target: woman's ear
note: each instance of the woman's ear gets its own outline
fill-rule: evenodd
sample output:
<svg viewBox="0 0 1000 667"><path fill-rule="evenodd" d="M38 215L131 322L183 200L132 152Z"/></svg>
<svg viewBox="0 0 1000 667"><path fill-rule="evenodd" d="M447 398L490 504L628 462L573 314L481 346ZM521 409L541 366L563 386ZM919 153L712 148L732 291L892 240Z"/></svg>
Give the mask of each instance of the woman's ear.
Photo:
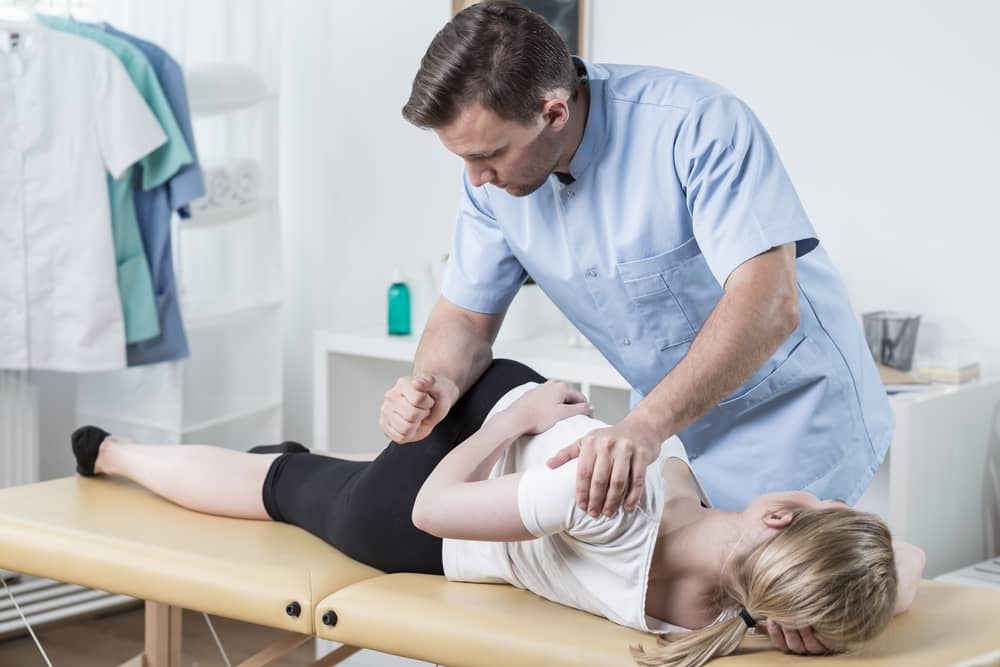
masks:
<svg viewBox="0 0 1000 667"><path fill-rule="evenodd" d="M760 520L769 528L778 529L783 529L789 525L794 515L790 509L784 508L767 509Z"/></svg>

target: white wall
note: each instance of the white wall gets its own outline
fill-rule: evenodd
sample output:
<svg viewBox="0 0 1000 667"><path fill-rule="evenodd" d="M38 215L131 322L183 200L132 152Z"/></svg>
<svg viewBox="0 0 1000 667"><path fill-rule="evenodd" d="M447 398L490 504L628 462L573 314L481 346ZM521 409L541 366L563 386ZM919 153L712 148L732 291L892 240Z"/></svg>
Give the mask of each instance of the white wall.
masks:
<svg viewBox="0 0 1000 667"><path fill-rule="evenodd" d="M420 59L430 40L450 16L450 0L334 3L316 0L295 3L297 11L285 14L282 116L282 204L285 221L286 280L288 286L286 328L286 437L311 441L312 330L329 327L382 326L385 320L386 294L393 267L400 266L409 279L424 277L426 263L447 253L458 194L457 185L462 163L442 149L434 133L413 129L400 115ZM370 406L374 436L377 432L377 406Z"/></svg>

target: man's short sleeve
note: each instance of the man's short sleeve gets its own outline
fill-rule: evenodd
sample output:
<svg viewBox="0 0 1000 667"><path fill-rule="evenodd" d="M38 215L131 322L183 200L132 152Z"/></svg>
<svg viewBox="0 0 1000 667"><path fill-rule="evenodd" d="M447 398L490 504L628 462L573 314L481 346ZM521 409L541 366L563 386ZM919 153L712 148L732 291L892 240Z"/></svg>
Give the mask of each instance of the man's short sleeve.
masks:
<svg viewBox="0 0 1000 667"><path fill-rule="evenodd" d="M522 475L518 488L518 504L520 516L525 527L534 537L541 537L571 530L575 517L575 492L577 463L574 459L553 470L545 466L528 468Z"/></svg>
<svg viewBox="0 0 1000 667"><path fill-rule="evenodd" d="M167 137L141 96L121 63L113 55L102 48L102 54L97 63L94 109L98 139L105 166L114 178L119 178L127 168L163 144Z"/></svg>
<svg viewBox="0 0 1000 667"><path fill-rule="evenodd" d="M796 241L796 256L803 256L818 245L818 239L773 145L762 124L745 104L733 96L723 95L702 99L693 106L679 128L674 147L675 167L685 189L688 207L693 220L694 235L709 267L720 285L724 285L732 271L748 260L775 247Z"/></svg>
<svg viewBox="0 0 1000 667"><path fill-rule="evenodd" d="M471 311L493 314L507 309L527 275L523 268L511 251L482 193L474 192L467 178L463 173L463 191L442 289L443 296L453 304Z"/></svg>

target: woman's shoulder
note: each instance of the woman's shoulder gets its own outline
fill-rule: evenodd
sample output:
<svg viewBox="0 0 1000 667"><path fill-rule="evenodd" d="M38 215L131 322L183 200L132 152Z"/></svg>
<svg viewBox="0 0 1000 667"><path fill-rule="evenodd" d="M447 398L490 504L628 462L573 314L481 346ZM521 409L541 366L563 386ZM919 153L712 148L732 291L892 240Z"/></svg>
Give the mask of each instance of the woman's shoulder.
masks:
<svg viewBox="0 0 1000 667"><path fill-rule="evenodd" d="M688 497L702 501L696 481L689 465L684 460L674 457L669 457L664 463L662 470L663 483L671 498Z"/></svg>
<svg viewBox="0 0 1000 667"><path fill-rule="evenodd" d="M677 436L673 436L663 443L661 453L663 486L668 496L673 497L679 496L696 498L704 507L711 507L712 503L697 477L689 461L685 447Z"/></svg>

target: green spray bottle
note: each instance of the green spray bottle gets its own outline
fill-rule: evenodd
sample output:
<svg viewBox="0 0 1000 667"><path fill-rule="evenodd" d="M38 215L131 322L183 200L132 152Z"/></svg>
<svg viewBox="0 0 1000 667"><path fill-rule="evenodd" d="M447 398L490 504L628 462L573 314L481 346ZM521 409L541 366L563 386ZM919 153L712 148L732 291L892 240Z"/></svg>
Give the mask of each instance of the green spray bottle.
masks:
<svg viewBox="0 0 1000 667"><path fill-rule="evenodd" d="M409 335L411 331L411 311L410 292L408 286L403 282L400 268L393 271L392 282L388 291L388 334L393 335Z"/></svg>

